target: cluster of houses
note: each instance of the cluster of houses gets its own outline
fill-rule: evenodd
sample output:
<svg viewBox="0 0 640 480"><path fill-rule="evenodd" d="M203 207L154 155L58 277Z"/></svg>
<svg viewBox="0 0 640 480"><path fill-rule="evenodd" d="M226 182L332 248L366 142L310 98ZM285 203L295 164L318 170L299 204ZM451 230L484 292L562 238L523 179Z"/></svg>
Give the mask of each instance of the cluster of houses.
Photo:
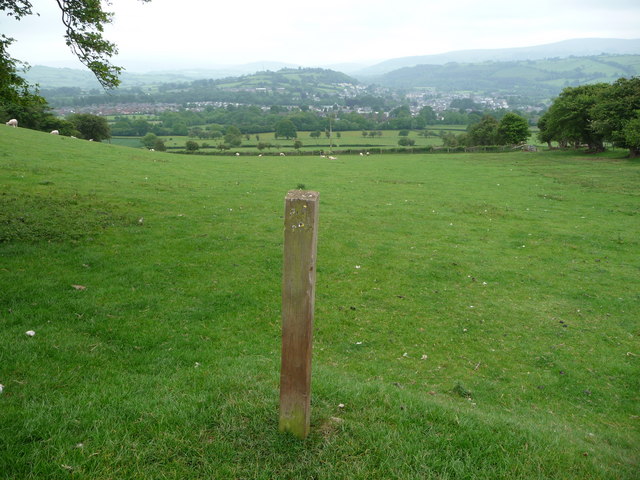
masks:
<svg viewBox="0 0 640 480"><path fill-rule="evenodd" d="M436 112L442 112L450 109L451 104L455 99L469 98L486 109L490 110L509 109L509 105L506 99L493 97L479 96L471 96L467 93L458 93L436 92L434 88L427 91L415 92L406 94L403 98L408 101L412 113L417 114L424 106L429 106ZM74 113L90 113L98 115L120 115L155 114L167 111L178 111L185 108L184 105L173 103L123 103L110 105L94 105L70 107L60 107L55 109L56 114L63 115ZM337 112L356 113L364 115L379 113L383 115L389 112L374 112L371 107L355 106L319 105L321 106L308 106L309 110L321 115L330 111ZM215 101L203 101L201 102L191 102L186 105L186 110L202 111L208 108L225 108L231 105L240 107L242 103ZM346 83L338 85L343 89L342 98L353 98L371 92L362 86ZM282 109L294 109L299 108L294 106L288 107L282 105ZM271 106L261 106L262 111L268 111ZM256 92L265 87L252 87ZM385 95L393 95L388 91ZM397 96L395 100L403 100ZM311 98L308 100L321 101Z"/></svg>

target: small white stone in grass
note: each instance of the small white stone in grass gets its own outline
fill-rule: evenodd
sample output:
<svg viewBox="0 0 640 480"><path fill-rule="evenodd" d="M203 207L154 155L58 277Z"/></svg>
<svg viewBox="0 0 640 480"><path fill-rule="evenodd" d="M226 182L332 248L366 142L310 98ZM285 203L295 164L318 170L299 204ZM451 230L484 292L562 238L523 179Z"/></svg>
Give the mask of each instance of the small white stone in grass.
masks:
<svg viewBox="0 0 640 480"><path fill-rule="evenodd" d="M463 328L463 332L467 332L469 330L467 328Z"/></svg>
<svg viewBox="0 0 640 480"><path fill-rule="evenodd" d="M355 267L356 269L360 269L362 267L360 265L356 265Z"/></svg>
<svg viewBox="0 0 640 480"><path fill-rule="evenodd" d="M428 358L429 357L425 354L424 353L421 357L421 360L427 360Z"/></svg>
<svg viewBox="0 0 640 480"><path fill-rule="evenodd" d="M358 345L362 345L363 342L361 341L359 341L354 344Z"/></svg>
<svg viewBox="0 0 640 480"><path fill-rule="evenodd" d="M406 351L402 356L406 358L407 356L408 358L408 354Z"/></svg>
<svg viewBox="0 0 640 480"><path fill-rule="evenodd" d="M197 368L201 366L201 363L199 362L195 362L195 368Z"/></svg>
<svg viewBox="0 0 640 480"><path fill-rule="evenodd" d="M26 335L32 337L36 335L35 331L31 330L25 332Z"/></svg>
<svg viewBox="0 0 640 480"><path fill-rule="evenodd" d="M338 408L342 408L341 409L345 407L346 406L342 403L341 402L338 406Z"/></svg>

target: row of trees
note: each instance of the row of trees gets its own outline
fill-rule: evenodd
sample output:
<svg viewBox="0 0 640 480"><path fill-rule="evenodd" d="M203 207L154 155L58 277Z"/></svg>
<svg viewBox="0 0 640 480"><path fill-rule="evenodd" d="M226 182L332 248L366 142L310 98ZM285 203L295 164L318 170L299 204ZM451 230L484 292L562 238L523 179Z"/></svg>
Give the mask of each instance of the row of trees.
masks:
<svg viewBox="0 0 640 480"><path fill-rule="evenodd" d="M150 132L160 136L173 135L188 135L192 128L201 128L195 135L203 139L214 139L219 137L219 132L225 125L235 125L245 134L276 132L278 136L294 138L291 132L291 123L296 131L325 131L330 129L334 131L352 131L357 130L374 132L382 130L422 130L429 126L435 126L439 124L459 124L466 125L480 122L485 112L479 111L466 112L454 111L441 113L441 119L430 106L425 106L414 116L408 106L397 107L386 114L377 113L367 114L339 111L315 111L304 106L290 109L276 106L264 109L254 105L229 106L217 108L210 106L201 111L183 110L176 112L165 111L152 120L119 116L112 126L112 134L118 136L142 136ZM498 120L508 112L497 111L490 114ZM284 131L281 136L278 131Z"/></svg>
<svg viewBox="0 0 640 480"><path fill-rule="evenodd" d="M610 142L617 146L629 149L632 157L640 156L640 77L629 78L621 78L612 84L602 83L565 88L549 109L540 119L538 123L540 140L548 143L551 148L551 142L557 142L560 147L572 146L577 147L585 145L593 152L600 152L604 150L604 142Z"/></svg>

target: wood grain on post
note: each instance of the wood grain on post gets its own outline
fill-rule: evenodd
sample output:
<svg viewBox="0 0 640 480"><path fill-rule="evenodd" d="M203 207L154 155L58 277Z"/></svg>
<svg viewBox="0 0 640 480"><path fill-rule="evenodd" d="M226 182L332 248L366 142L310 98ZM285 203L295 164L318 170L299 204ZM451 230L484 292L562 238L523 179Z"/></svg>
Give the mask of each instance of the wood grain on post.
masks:
<svg viewBox="0 0 640 480"><path fill-rule="evenodd" d="M290 432L300 438L305 438L309 432L310 418L312 336L315 296L317 233L319 198L318 192L297 190L288 191L285 201L284 258L282 300L282 352L280 390L280 430Z"/></svg>

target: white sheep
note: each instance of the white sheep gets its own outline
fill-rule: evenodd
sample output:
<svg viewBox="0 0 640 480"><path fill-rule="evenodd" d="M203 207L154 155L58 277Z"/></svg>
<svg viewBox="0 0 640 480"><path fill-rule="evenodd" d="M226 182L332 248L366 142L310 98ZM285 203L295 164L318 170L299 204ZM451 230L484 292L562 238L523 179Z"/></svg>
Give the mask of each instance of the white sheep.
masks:
<svg viewBox="0 0 640 480"><path fill-rule="evenodd" d="M282 152L278 155L282 156L285 156L285 153Z"/></svg>
<svg viewBox="0 0 640 480"><path fill-rule="evenodd" d="M17 119L10 119L7 123L6 121L6 125L11 126L17 129L18 123Z"/></svg>
<svg viewBox="0 0 640 480"><path fill-rule="evenodd" d="M50 134L55 135L59 135L59 131L58 130L54 130L50 132Z"/></svg>
<svg viewBox="0 0 640 480"><path fill-rule="evenodd" d="M328 159L333 160L337 160L337 157L332 156L328 156Z"/></svg>
<svg viewBox="0 0 640 480"><path fill-rule="evenodd" d="M240 153L238 152L235 153L236 156L240 156Z"/></svg>

